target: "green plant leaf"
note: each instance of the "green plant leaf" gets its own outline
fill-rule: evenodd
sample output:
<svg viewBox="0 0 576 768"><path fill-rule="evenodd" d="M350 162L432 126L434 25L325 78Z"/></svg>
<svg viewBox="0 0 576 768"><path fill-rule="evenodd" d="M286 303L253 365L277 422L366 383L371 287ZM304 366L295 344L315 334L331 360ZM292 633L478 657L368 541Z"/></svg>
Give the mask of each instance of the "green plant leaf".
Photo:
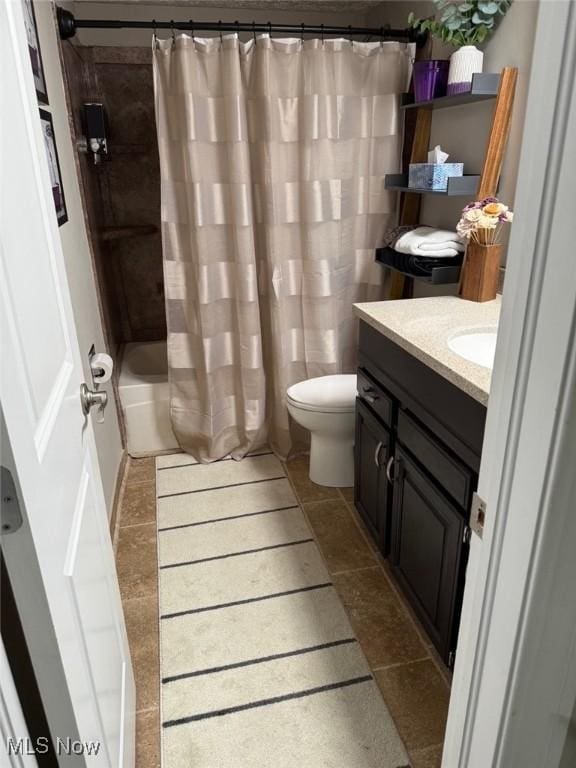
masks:
<svg viewBox="0 0 576 768"><path fill-rule="evenodd" d="M458 10L463 13L464 13L474 8L474 4L471 2L463 2L465 3L461 3L458 7Z"/></svg>
<svg viewBox="0 0 576 768"><path fill-rule="evenodd" d="M450 19L445 23L445 27L449 30L455 30L453 31L460 29L462 25L462 21L460 18Z"/></svg>
<svg viewBox="0 0 576 768"><path fill-rule="evenodd" d="M477 28L476 38L479 43L483 43L486 38L488 34L488 30L485 26L481 26Z"/></svg>
<svg viewBox="0 0 576 768"><path fill-rule="evenodd" d="M499 9L499 4L493 0L479 0L478 4L478 8L481 12L485 14L492 15L497 13Z"/></svg>

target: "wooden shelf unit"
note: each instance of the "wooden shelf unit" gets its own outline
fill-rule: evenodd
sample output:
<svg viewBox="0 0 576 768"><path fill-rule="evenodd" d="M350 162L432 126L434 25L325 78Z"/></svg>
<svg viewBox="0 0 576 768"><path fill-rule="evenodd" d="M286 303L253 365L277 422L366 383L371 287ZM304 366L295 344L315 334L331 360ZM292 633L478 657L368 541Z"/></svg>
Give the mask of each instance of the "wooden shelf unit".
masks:
<svg viewBox="0 0 576 768"><path fill-rule="evenodd" d="M472 92L451 97L443 97L426 102L403 105L405 110L417 112L408 163L426 163L429 146L433 111L438 108L462 106L472 102L494 99L494 109L480 176L454 177L449 183L453 191L458 187L457 177L462 185L469 184L468 180L475 180L465 191L455 193L478 199L496 195L509 131L518 72L517 68L505 67L500 74L486 73L474 75ZM419 223L422 191L428 194L451 194L447 192L410 189L404 184L407 174L387 176L386 188L403 192L399 225L415 225ZM394 270L390 293L390 299L408 298L412 294L414 278Z"/></svg>

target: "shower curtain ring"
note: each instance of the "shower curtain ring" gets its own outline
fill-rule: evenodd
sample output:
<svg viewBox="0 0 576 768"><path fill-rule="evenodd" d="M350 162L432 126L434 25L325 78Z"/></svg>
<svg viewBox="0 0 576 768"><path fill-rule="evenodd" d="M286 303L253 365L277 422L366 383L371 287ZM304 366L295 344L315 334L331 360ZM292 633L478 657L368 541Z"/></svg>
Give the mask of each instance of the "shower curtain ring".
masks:
<svg viewBox="0 0 576 768"><path fill-rule="evenodd" d="M252 23L252 27L253 35L254 45L257 45L256 27L254 19Z"/></svg>
<svg viewBox="0 0 576 768"><path fill-rule="evenodd" d="M305 24L303 23L301 23L301 41L303 44L304 40L304 36Z"/></svg>
<svg viewBox="0 0 576 768"><path fill-rule="evenodd" d="M381 39L380 42L380 47L382 51L384 47L384 27L381 27L380 30Z"/></svg>
<svg viewBox="0 0 576 768"><path fill-rule="evenodd" d="M154 18L152 22L153 28L153 42L156 48L160 47L159 46L158 40L157 36L156 21Z"/></svg>
<svg viewBox="0 0 576 768"><path fill-rule="evenodd" d="M221 47L223 44L222 23L222 22L223 21L219 20L218 25L219 31L220 41Z"/></svg>
<svg viewBox="0 0 576 768"><path fill-rule="evenodd" d="M323 48L324 46L324 24L321 24L321 41Z"/></svg>
<svg viewBox="0 0 576 768"><path fill-rule="evenodd" d="M268 23L268 31L270 40L272 40L272 26L270 20Z"/></svg>
<svg viewBox="0 0 576 768"><path fill-rule="evenodd" d="M175 31L174 22L172 19L170 22L171 34L172 40L172 44L175 45L176 43Z"/></svg>

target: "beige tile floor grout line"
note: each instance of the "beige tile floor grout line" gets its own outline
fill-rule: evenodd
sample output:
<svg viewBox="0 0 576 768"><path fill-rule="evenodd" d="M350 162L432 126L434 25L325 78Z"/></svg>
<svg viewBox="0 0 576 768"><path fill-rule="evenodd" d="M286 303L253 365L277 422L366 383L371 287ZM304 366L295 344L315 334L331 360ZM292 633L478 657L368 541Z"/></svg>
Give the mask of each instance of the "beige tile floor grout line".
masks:
<svg viewBox="0 0 576 768"><path fill-rule="evenodd" d="M341 571L334 572L334 575L344 575L348 573L354 573L362 571L376 570L380 567L378 565L375 561L373 565L366 565L358 568Z"/></svg>
<svg viewBox="0 0 576 768"><path fill-rule="evenodd" d="M418 663L425 661L429 661L431 658L430 654L426 656L421 657L408 661L398 662L386 665L381 665L376 667L372 667L372 672L376 672L393 669Z"/></svg>
<svg viewBox="0 0 576 768"><path fill-rule="evenodd" d="M157 706L153 706L155 707L149 707L141 709L137 709L135 713L136 714L143 714L156 711L160 708Z"/></svg>
<svg viewBox="0 0 576 768"><path fill-rule="evenodd" d="M114 557L116 559L119 537L120 524L123 511L124 498L126 490L128 474L130 462L126 461L123 466L123 474L120 483L120 487L117 500L116 516L114 523L114 529L111 533L112 544Z"/></svg>
<svg viewBox="0 0 576 768"><path fill-rule="evenodd" d="M121 526L122 529L125 529L145 526L148 525L156 525L156 516L155 519L139 523L132 523L125 525ZM155 501L157 501L156 498Z"/></svg>

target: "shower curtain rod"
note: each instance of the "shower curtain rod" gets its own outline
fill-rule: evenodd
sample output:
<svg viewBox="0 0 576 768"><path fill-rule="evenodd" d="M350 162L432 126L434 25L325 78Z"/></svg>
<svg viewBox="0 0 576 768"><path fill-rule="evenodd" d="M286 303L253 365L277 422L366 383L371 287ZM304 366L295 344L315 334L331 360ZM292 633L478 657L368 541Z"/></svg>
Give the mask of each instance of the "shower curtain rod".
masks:
<svg viewBox="0 0 576 768"><path fill-rule="evenodd" d="M222 33L227 32L270 33L276 33L300 36L304 34L324 35L351 36L368 36L390 40L415 42L418 48L423 47L427 39L427 33L421 33L413 29L397 29L327 25L258 23L232 22L225 21L211 22L190 21L124 20L76 19L72 13L57 6L57 16L60 38L67 39L73 37L78 29L121 29L182 30L196 32L213 31Z"/></svg>

